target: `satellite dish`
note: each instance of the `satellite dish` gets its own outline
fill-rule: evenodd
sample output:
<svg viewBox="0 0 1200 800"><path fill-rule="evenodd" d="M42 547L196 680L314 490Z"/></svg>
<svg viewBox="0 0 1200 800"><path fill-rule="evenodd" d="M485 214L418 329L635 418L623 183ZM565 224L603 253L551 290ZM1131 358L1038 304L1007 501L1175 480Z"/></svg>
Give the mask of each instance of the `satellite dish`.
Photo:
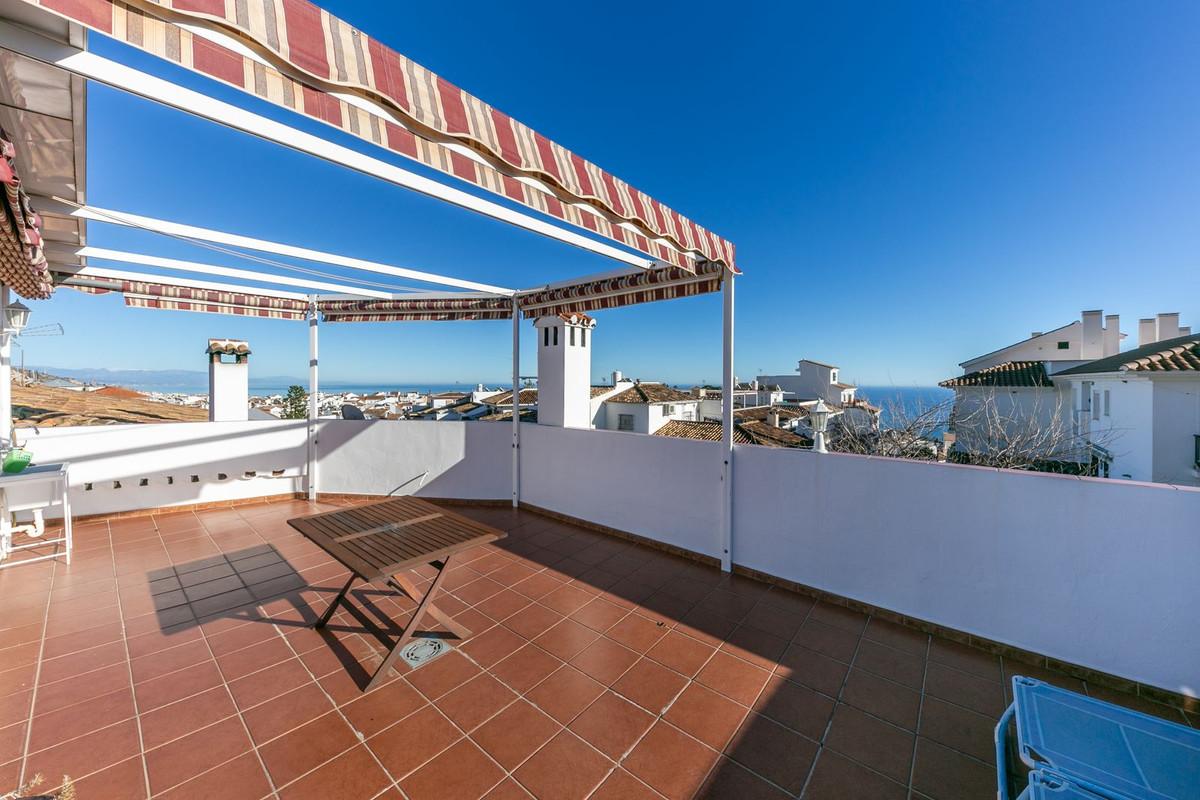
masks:
<svg viewBox="0 0 1200 800"><path fill-rule="evenodd" d="M357 406L350 404L343 404L341 407L341 415L344 420L365 420L365 417L363 413Z"/></svg>

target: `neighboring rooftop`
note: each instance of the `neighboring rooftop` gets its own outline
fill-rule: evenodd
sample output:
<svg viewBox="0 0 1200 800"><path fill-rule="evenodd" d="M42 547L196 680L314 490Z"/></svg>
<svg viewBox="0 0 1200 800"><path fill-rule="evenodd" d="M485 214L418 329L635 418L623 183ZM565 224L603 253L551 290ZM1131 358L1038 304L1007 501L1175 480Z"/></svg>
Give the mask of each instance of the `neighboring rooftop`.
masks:
<svg viewBox="0 0 1200 800"><path fill-rule="evenodd" d="M779 447L809 447L812 443L810 439L771 425L767 422L752 421L735 424L733 434L735 444L748 444ZM657 430L654 435L708 441L721 441L723 432L721 422L670 420Z"/></svg>
<svg viewBox="0 0 1200 800"><path fill-rule="evenodd" d="M1200 334L1190 334L1139 347L1116 355L1100 359L1056 373L1060 375L1090 374L1127 371L1136 372L1200 371Z"/></svg>
<svg viewBox="0 0 1200 800"><path fill-rule="evenodd" d="M609 398L607 402L633 404L664 403L696 401L696 397L686 392L675 389L661 383L639 383Z"/></svg>
<svg viewBox="0 0 1200 800"><path fill-rule="evenodd" d="M939 386L946 388L973 387L1045 387L1052 386L1053 382L1046 372L1044 362L1040 361L1010 361L940 382Z"/></svg>
<svg viewBox="0 0 1200 800"><path fill-rule="evenodd" d="M482 402L490 406L512 406L512 391L508 390L500 393L483 398ZM518 399L522 406L535 405L538 401L538 389L530 388L520 390Z"/></svg>

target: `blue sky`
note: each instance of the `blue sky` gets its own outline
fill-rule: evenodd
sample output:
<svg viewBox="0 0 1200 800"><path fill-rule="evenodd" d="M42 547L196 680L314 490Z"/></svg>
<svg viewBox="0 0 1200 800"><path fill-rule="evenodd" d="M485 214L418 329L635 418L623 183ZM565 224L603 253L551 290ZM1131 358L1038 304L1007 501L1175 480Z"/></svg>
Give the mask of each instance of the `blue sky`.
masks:
<svg viewBox="0 0 1200 800"><path fill-rule="evenodd" d="M956 373L956 363L1097 308L1122 315L1122 328L1136 340L1136 317L1172 310L1200 328L1200 47L1200 3L1042 3L687 4L613 2L600 13L586 4L467 4L448 16L443 5L322 1L327 8L419 62L735 242L745 274L738 282L736 373L787 372L801 356L839 363L845 378L864 384L928 385ZM516 287L611 268L596 257L102 87L89 95L89 201L94 204ZM33 324L62 321L66 336L25 341L28 362L67 367L203 369L202 344L209 335L250 339L256 375L303 375L307 356L304 323L125 309L116 297L91 297L64 290L34 308ZM321 365L326 380L396 383L500 380L509 374L509 322L324 326ZM599 313L593 374L612 371L678 383L717 379L720 367L720 299L712 296ZM92 225L91 244L214 261L214 254L142 233ZM93 35L93 49L226 98L241 96ZM257 110L382 156L383 152L265 105L240 101ZM534 372L532 329L524 337L523 373Z"/></svg>

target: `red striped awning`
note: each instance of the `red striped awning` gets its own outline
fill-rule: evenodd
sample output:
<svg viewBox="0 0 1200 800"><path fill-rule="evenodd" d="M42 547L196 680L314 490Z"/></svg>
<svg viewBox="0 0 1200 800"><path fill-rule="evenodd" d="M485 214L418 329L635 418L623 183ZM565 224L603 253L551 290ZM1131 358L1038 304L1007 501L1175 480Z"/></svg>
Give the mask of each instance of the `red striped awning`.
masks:
<svg viewBox="0 0 1200 800"><path fill-rule="evenodd" d="M546 290L522 296L520 303L524 317L530 318L568 313L580 313L715 292L720 290L724 272L720 266L709 263L699 266L696 276L677 268L652 270Z"/></svg>
<svg viewBox="0 0 1200 800"><path fill-rule="evenodd" d="M274 0L262 3L220 0L23 0L276 104L294 110L489 191L689 271L694 268L693 254L736 270L734 245L373 39L306 0ZM259 57L244 56L183 28L182 23L235 38ZM379 109L377 114L333 95L352 94Z"/></svg>
<svg viewBox="0 0 1200 800"><path fill-rule="evenodd" d="M6 132L0 129L0 183L4 185L0 200L0 282L11 287L21 296L31 299L45 299L51 296L52 288L48 265L42 249L41 219L33 210L22 186L16 163L17 149Z"/></svg>
<svg viewBox="0 0 1200 800"><path fill-rule="evenodd" d="M368 313L344 313L325 316L324 322L397 322L498 320L511 319L511 311L484 311L476 312L461 311L457 312L390 312Z"/></svg>
<svg viewBox="0 0 1200 800"><path fill-rule="evenodd" d="M124 301L127 307L188 311L265 318L295 320L303 320L307 316L306 312L266 307L176 299L168 297L125 294Z"/></svg>

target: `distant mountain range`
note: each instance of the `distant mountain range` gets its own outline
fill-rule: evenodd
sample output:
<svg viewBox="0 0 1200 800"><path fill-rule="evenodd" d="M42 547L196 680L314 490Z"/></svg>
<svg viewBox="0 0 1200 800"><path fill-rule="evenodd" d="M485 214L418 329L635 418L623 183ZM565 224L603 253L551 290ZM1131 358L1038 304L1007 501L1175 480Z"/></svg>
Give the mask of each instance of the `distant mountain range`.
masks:
<svg viewBox="0 0 1200 800"><path fill-rule="evenodd" d="M156 386L170 387L181 386L194 386L198 391L206 389L208 384L208 371L190 370L112 370L104 368L70 368L46 366L27 366L26 369L66 378L71 378L82 382L115 385L132 385L152 390ZM304 379L286 376L253 376L249 382L251 387L260 386L275 386L307 383Z"/></svg>

